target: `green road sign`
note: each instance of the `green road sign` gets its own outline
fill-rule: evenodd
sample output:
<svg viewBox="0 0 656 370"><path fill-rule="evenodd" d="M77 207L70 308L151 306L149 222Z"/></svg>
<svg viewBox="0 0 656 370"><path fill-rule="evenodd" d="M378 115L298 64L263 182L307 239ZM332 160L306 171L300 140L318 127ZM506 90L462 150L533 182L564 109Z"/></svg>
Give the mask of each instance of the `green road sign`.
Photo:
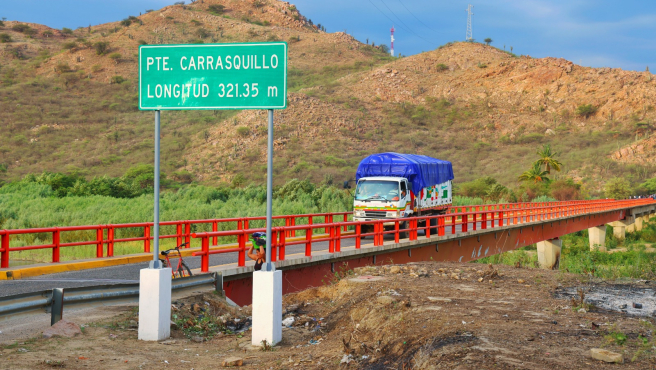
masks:
<svg viewBox="0 0 656 370"><path fill-rule="evenodd" d="M260 43L209 44L177 45L142 45L139 49L139 106L141 110L247 109L286 109L287 93L287 42L265 42Z"/></svg>

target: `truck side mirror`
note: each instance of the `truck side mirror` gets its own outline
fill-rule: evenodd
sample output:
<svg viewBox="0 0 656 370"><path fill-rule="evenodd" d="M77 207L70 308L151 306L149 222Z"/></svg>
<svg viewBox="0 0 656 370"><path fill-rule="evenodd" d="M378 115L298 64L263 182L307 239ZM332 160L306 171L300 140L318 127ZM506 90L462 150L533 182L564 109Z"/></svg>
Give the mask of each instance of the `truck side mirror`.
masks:
<svg viewBox="0 0 656 370"><path fill-rule="evenodd" d="M349 185L349 181L347 180L343 182L343 188L345 189L349 189L352 187Z"/></svg>

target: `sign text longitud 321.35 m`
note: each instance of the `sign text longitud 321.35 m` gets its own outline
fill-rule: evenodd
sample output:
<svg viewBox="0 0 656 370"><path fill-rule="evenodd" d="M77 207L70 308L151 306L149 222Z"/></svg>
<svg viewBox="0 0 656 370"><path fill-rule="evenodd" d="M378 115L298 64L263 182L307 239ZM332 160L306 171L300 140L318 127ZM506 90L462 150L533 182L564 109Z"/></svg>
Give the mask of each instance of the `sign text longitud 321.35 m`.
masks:
<svg viewBox="0 0 656 370"><path fill-rule="evenodd" d="M171 45L142 45L139 50L139 67L140 109L145 110L231 109L286 109L287 61L287 44L283 42L263 43Z"/></svg>

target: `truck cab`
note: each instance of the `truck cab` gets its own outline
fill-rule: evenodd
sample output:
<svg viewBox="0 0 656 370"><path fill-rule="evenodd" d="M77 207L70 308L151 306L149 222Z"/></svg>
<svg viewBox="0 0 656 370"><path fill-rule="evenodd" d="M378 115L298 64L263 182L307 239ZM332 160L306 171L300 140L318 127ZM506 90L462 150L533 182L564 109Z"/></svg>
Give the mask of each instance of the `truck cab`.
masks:
<svg viewBox="0 0 656 370"><path fill-rule="evenodd" d="M414 213L413 204L414 196L411 191L407 179L402 177L364 177L359 179L355 190L354 209L354 221L368 221L382 219L390 219L407 217Z"/></svg>

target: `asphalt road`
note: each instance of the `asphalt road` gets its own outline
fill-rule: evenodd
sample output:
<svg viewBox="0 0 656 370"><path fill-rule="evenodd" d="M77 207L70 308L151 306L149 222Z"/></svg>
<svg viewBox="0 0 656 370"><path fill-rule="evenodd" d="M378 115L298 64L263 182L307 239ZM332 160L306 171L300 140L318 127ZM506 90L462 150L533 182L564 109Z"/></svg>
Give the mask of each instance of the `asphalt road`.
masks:
<svg viewBox="0 0 656 370"><path fill-rule="evenodd" d="M135 283L139 281L139 270L148 267L148 262L140 263L93 269L52 274L18 280L0 281L0 297L5 296L52 289L124 283ZM210 256L210 266L222 265L236 262L237 254L237 253L214 254ZM287 256L294 254L304 253L305 249L304 245L287 246L285 252ZM183 259L192 270L200 267L201 257L187 257ZM328 250L328 242L313 242L312 251L323 251ZM355 245L355 238L341 240L341 247L350 247ZM372 244L372 237L362 240L362 244ZM395 240L392 234L384 236L386 241ZM461 225L457 225L455 233L461 233ZM451 227L446 225L446 234L450 235ZM170 260L175 267L177 259ZM481 222L477 222L477 229L481 226ZM418 235L423 236L423 230Z"/></svg>

